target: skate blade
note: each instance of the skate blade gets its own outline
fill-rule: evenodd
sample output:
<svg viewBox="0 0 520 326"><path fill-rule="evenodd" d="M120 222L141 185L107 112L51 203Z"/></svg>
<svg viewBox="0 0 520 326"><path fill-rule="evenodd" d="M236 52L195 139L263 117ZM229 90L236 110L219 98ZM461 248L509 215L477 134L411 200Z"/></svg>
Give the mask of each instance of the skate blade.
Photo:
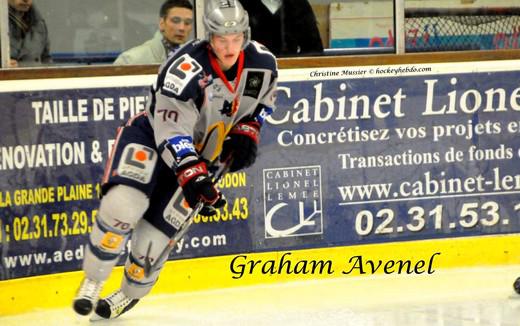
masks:
<svg viewBox="0 0 520 326"><path fill-rule="evenodd" d="M515 293L510 294L508 297L508 299L518 301L520 300L520 295L515 292Z"/></svg>
<svg viewBox="0 0 520 326"><path fill-rule="evenodd" d="M107 319L98 315L97 313L93 312L88 320L92 322L96 322L104 320L110 320L108 319Z"/></svg>
<svg viewBox="0 0 520 326"><path fill-rule="evenodd" d="M76 320L79 321L84 320L87 316L88 318L90 314L84 315L78 313L74 311L74 315L76 316Z"/></svg>

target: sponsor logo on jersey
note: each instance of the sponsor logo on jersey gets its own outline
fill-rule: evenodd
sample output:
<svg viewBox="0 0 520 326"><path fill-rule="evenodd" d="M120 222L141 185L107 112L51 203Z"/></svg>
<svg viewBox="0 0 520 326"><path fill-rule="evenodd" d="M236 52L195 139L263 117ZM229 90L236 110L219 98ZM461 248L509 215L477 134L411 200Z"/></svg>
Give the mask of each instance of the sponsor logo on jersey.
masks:
<svg viewBox="0 0 520 326"><path fill-rule="evenodd" d="M265 217L265 238L277 238L298 236L317 235L323 233L322 195L321 176L321 166L303 166L299 167L263 169L263 177Z"/></svg>
<svg viewBox="0 0 520 326"><path fill-rule="evenodd" d="M212 87L207 89L208 99L210 101L212 101L216 99L224 99L223 88L222 90L222 85L220 85L217 83L222 81L218 80L214 83L212 83Z"/></svg>
<svg viewBox="0 0 520 326"><path fill-rule="evenodd" d="M175 60L168 68L163 84L162 88L164 91L172 93L179 96L192 79L194 77L198 75L202 70L201 65L193 58L188 54L184 54Z"/></svg>
<svg viewBox="0 0 520 326"><path fill-rule="evenodd" d="M260 92L262 88L264 76L264 72L252 71L248 71L246 79L246 83L243 94L245 96L249 96L254 98L258 98L260 94Z"/></svg>
<svg viewBox="0 0 520 326"><path fill-rule="evenodd" d="M150 182L157 159L156 153L152 148L136 143L127 144L124 149L117 169L117 173L119 176L134 180L141 183L146 184Z"/></svg>
<svg viewBox="0 0 520 326"><path fill-rule="evenodd" d="M192 154L196 154L196 151L194 146L192 137L188 136L178 136L168 139L168 142L174 151L177 158L181 158L186 156L187 155Z"/></svg>
<svg viewBox="0 0 520 326"><path fill-rule="evenodd" d="M222 115L225 115L229 117L232 116L233 112L233 102L230 102L226 100L224 100L222 107L219 111Z"/></svg>

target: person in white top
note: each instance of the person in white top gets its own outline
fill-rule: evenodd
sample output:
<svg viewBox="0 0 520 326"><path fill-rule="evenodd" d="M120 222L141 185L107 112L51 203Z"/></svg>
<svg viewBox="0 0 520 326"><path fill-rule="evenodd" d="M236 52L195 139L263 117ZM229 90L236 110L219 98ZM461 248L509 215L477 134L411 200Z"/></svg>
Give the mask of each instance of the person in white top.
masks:
<svg viewBox="0 0 520 326"><path fill-rule="evenodd" d="M162 4L160 10L159 29L155 34L153 38L138 46L132 48L120 54L113 63L119 65L128 64L154 64L164 62L168 56L172 55L183 44L187 42L193 27L193 7L189 0L168 0Z"/></svg>

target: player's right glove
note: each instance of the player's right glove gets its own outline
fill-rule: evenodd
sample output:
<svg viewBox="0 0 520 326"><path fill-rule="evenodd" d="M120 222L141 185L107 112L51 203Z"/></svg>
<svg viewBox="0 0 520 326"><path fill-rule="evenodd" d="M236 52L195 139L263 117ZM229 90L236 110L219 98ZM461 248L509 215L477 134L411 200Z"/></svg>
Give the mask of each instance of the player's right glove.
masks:
<svg viewBox="0 0 520 326"><path fill-rule="evenodd" d="M227 202L208 174L206 163L200 160L193 160L183 165L179 165L176 171L178 183L182 188L184 196L188 204L191 208L195 208L198 202L202 202L205 206L199 213L203 215L215 215L216 213L215 208L223 207Z"/></svg>

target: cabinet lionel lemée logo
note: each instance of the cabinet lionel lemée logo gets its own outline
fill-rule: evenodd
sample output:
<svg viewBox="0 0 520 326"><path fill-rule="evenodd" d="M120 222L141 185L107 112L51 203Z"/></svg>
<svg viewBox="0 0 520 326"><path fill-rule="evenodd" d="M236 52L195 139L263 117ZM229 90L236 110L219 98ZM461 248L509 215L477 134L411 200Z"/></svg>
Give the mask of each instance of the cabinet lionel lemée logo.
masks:
<svg viewBox="0 0 520 326"><path fill-rule="evenodd" d="M263 169L264 205L265 227L265 238L275 238L296 236L315 235L323 233L322 194L321 175L321 166L303 166L299 167L275 168Z"/></svg>

